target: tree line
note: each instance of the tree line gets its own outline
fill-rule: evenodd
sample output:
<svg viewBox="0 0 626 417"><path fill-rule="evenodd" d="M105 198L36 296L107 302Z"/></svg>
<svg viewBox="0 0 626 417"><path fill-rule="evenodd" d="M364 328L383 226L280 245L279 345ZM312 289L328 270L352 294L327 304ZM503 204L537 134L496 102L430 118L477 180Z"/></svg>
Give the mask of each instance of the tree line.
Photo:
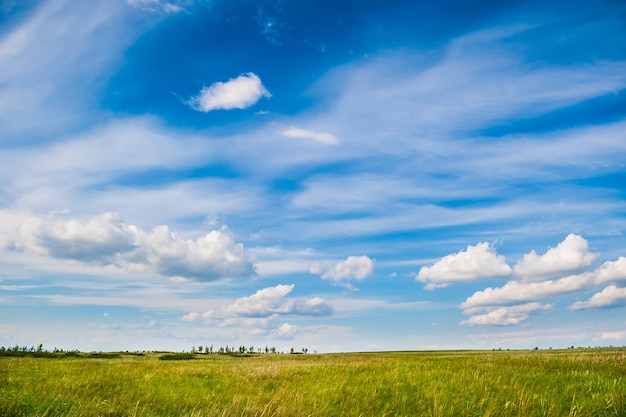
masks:
<svg viewBox="0 0 626 417"><path fill-rule="evenodd" d="M248 347L241 345L237 350L233 345L232 347L227 345L224 347L220 346L217 350L213 345L200 345L196 348L194 345L191 350L191 353L198 354L215 354L213 353L222 354L269 354L284 353L278 351L274 346L270 347L266 345L265 348L258 347L256 348L252 345ZM292 346L290 352L291 354L308 353L308 348L304 347L300 351L296 351Z"/></svg>
<svg viewBox="0 0 626 417"><path fill-rule="evenodd" d="M242 345L237 348L233 346L221 346L216 348L212 345L199 345L191 348L190 354L226 354L230 355L241 354L271 354L286 353L278 351L274 346L257 347L256 349L253 345L248 346ZM43 348L43 344L39 344L37 347L33 346L30 347L17 345L10 347L0 346L0 356L56 356L60 355L69 356L75 356L81 353L77 350L65 351L56 347L51 351ZM291 347L289 354L304 354L308 353L308 348L304 347L299 351ZM144 354L149 352L130 352L126 351L127 354ZM153 351L150 353L167 353L162 351Z"/></svg>

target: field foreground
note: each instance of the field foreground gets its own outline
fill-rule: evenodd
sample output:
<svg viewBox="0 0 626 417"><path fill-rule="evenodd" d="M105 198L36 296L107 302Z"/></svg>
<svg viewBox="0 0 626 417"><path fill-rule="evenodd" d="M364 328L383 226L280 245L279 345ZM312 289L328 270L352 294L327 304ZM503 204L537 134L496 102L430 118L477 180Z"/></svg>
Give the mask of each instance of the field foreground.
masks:
<svg viewBox="0 0 626 417"><path fill-rule="evenodd" d="M315 355L195 355L193 360L159 360L159 354L82 357L0 357L0 416L340 416L626 416L626 348L537 351L509 351L409 352L335 354Z"/></svg>

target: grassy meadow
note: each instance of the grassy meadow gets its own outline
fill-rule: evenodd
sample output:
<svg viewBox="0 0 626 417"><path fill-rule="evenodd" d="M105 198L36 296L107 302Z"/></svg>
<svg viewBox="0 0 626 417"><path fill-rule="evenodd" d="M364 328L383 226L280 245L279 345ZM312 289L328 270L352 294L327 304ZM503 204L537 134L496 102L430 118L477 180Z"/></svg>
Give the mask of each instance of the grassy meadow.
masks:
<svg viewBox="0 0 626 417"><path fill-rule="evenodd" d="M0 416L430 416L626 416L626 349L622 348L528 351L388 352L390 353L222 355L213 354L169 356L169 360L161 360L164 354L128 355L50 355L46 357L0 357Z"/></svg>

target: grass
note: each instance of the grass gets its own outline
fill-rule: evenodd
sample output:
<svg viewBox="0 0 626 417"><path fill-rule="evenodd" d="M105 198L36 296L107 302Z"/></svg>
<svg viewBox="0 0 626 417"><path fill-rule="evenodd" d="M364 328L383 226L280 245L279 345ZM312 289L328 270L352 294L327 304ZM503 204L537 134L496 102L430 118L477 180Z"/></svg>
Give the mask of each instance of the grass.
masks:
<svg viewBox="0 0 626 417"><path fill-rule="evenodd" d="M367 416L626 416L626 349L607 349L540 351L404 352L309 355L195 355L195 360L159 360L163 355L112 355L47 358L27 357L0 357L0 416Z"/></svg>

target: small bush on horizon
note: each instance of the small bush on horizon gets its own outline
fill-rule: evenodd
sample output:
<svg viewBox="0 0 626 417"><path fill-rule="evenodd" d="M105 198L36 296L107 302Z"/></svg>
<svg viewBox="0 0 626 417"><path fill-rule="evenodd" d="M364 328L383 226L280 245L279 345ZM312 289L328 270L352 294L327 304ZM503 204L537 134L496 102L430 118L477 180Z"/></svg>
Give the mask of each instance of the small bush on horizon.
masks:
<svg viewBox="0 0 626 417"><path fill-rule="evenodd" d="M161 360L191 360L196 359L196 358L195 354L191 353L170 353L159 356L160 361Z"/></svg>

